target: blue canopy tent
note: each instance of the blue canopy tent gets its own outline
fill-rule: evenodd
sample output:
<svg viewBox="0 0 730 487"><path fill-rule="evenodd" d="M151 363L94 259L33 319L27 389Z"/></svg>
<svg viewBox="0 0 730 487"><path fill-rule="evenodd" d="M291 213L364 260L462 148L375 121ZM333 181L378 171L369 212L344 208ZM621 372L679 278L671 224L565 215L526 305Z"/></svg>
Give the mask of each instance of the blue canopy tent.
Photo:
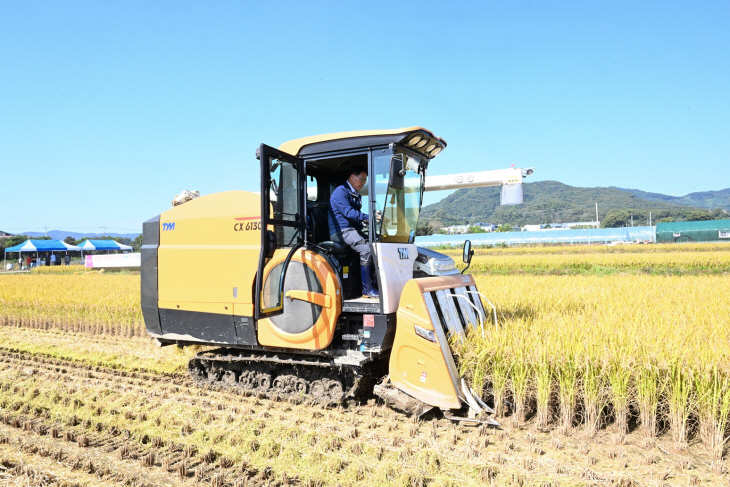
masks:
<svg viewBox="0 0 730 487"><path fill-rule="evenodd" d="M79 247L68 244L60 240L40 240L28 239L27 241L16 246L4 249L4 256L3 269L7 268L5 262L7 252L18 252L22 254L24 252L36 252L36 258L39 252L67 251L76 251L81 250Z"/></svg>
<svg viewBox="0 0 730 487"><path fill-rule="evenodd" d="M83 257L83 251L102 250L110 251L113 250L125 250L129 251L134 249L130 246L125 245L117 242L113 240L95 240L89 239L80 244L78 248L82 251L82 259Z"/></svg>

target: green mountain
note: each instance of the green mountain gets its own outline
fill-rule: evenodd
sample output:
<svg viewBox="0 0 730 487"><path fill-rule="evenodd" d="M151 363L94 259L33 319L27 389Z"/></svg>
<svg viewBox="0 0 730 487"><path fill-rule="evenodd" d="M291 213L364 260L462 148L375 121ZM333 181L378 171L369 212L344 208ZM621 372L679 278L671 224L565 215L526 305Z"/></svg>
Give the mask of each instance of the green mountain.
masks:
<svg viewBox="0 0 730 487"><path fill-rule="evenodd" d="M697 192L678 197L656 193L646 192L636 189L631 189L617 188L635 195L640 198L651 201L657 201L681 205L710 209L721 208L730 212L730 188L716 191Z"/></svg>
<svg viewBox="0 0 730 487"><path fill-rule="evenodd" d="M437 203L424 207L421 214L423 225L429 225L433 228L457 224L461 225L482 222L519 226L527 224L559 223L592 221L596 219L595 204L598 203L599 218L605 228L630 225L632 214L635 225L647 225L650 211L653 224L659 221L704 220L730 217L727 212L719 209L712 211L695 206L686 206L670 202L645 199L629 191L613 187L580 188L553 181L523 183L524 203L520 205L500 206L500 187L461 189Z"/></svg>

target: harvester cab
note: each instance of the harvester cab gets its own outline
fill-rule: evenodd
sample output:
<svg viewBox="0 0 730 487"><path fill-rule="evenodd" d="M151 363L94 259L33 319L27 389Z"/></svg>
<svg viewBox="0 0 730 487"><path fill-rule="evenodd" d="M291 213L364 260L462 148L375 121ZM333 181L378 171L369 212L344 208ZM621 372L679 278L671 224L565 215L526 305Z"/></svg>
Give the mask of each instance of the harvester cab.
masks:
<svg viewBox="0 0 730 487"><path fill-rule="evenodd" d="M261 173L260 194L237 191L203 196L177 206L145 223L143 236L142 307L148 332L162 345L206 344L222 347L198 354L189 364L190 374L199 382L283 395L309 396L320 402L336 402L374 392L393 406L417 414L439 407L448 418L495 424L489 408L459 374L449 342L462 339L468 327L483 327L486 314L472 275L461 275L448 256L415 246L415 233L425 191L479 185L521 185L524 170L512 168L490 178L488 173L476 173L452 180L438 179L430 186L426 175L430 161L446 147L446 142L421 127L386 131L349 132L288 141L278 149L262 144L257 152ZM369 177L362 191L363 211L371 216L362 230L374 257L379 298L363 298L360 286L359 256L343 243L331 239L328 221L329 198L336 187L344 182L354 166L367 167ZM219 266L199 266L201 258L223 263ZM182 275L197 285L181 285L177 278ZM515 202L514 190L508 196Z"/></svg>

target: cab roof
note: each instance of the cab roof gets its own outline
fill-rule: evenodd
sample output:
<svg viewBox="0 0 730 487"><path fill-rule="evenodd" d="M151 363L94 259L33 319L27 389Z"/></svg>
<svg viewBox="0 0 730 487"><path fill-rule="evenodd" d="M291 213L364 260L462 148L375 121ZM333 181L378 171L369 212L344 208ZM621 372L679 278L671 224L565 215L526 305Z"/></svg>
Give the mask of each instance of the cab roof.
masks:
<svg viewBox="0 0 730 487"><path fill-rule="evenodd" d="M430 159L434 157L446 147L446 141L436 136L430 131L421 127L410 127L390 130L372 130L343 132L313 136L292 140L284 143L278 148L284 152L298 156L303 156L345 150L350 150L374 146L387 145L391 143L399 144L422 154Z"/></svg>

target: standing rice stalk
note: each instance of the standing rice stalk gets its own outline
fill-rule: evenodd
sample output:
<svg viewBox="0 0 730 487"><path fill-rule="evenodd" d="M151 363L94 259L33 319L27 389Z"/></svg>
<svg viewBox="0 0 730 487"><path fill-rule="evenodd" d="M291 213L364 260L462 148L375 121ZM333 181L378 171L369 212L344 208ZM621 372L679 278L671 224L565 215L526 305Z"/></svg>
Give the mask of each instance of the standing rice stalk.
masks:
<svg viewBox="0 0 730 487"><path fill-rule="evenodd" d="M120 331L133 331L135 336L146 336L139 300L140 279L139 275L129 274L109 275L83 271L78 274L48 274L0 275L0 324L37 329L55 329L72 332L81 332L88 333L102 325L109 327L112 336Z"/></svg>
<svg viewBox="0 0 730 487"><path fill-rule="evenodd" d="M723 456L727 439L725 435L728 424L728 416L730 412L730 379L719 371L717 364L704 366L694 374L694 384L700 427L700 436L712 458L712 469L717 473L721 473Z"/></svg>
<svg viewBox="0 0 730 487"><path fill-rule="evenodd" d="M505 414L505 403L508 379L510 374L510 367L508 362L500 355L494 355L490 367L490 371L492 390L494 401L494 407L497 417L503 417Z"/></svg>
<svg viewBox="0 0 730 487"><path fill-rule="evenodd" d="M518 425L526 420L526 405L530 374L530 364L523 349L515 358L511 367L513 400L515 409L514 414L514 419Z"/></svg>
<svg viewBox="0 0 730 487"><path fill-rule="evenodd" d="M491 382L492 393L494 400L494 407L497 417L504 417L504 408L507 383L509 376L509 366L500 349L490 346L482 339L481 334L469 328L465 341L456 336L450 337L450 345L459 366L459 372L461 376L467 378L477 395L484 396L484 387Z"/></svg>
<svg viewBox="0 0 730 487"><path fill-rule="evenodd" d="M485 371L490 362L490 356L491 350L484 346L480 337L470 329L468 328L465 339L458 335L453 335L448 338L450 347L453 353L459 368L459 374L469 380L476 393L481 395L484 385Z"/></svg>
<svg viewBox="0 0 730 487"><path fill-rule="evenodd" d="M630 385L632 367L626 364L622 359L622 355L618 354L608 369L608 376L611 392L611 397L614 408L618 435L618 443L623 444L625 440L625 436L628 431L629 401L629 383Z"/></svg>
<svg viewBox="0 0 730 487"><path fill-rule="evenodd" d="M675 446L679 450L685 450L687 447L687 421L691 413L692 375L691 371L686 367L684 361L680 358L676 358L670 366L668 400L670 425Z"/></svg>
<svg viewBox="0 0 730 487"><path fill-rule="evenodd" d="M721 390L719 397L719 408L715 427L713 432L714 436L712 443L712 449L711 453L713 458L712 467L713 472L719 475L723 473L723 464L722 460L725 452L725 446L729 438L726 435L728 424L728 420L730 416L730 384L727 377L724 377L722 381Z"/></svg>
<svg viewBox="0 0 730 487"><path fill-rule="evenodd" d="M553 383L552 368L546 350L542 349L539 354L539 358L535 367L535 373L537 409L536 428L542 430L547 430L550 417L550 401Z"/></svg>
<svg viewBox="0 0 730 487"><path fill-rule="evenodd" d="M582 365L582 388L584 407L584 421L585 433L587 437L594 437L597 432L600 425L600 419L602 407L603 385L604 380L602 366L596 357L586 356Z"/></svg>
<svg viewBox="0 0 730 487"><path fill-rule="evenodd" d="M560 432L564 434L568 433L572 427L573 421L575 414L575 406L578 387L578 379L579 369L576 363L570 356L557 363L556 369L556 373L559 389L560 411Z"/></svg>
<svg viewBox="0 0 730 487"><path fill-rule="evenodd" d="M647 362L639 369L636 380L636 394L642 428L645 434L649 438L654 438L658 435L657 426L657 418L659 401L666 384L666 379L664 375L660 373L657 365L653 362Z"/></svg>

